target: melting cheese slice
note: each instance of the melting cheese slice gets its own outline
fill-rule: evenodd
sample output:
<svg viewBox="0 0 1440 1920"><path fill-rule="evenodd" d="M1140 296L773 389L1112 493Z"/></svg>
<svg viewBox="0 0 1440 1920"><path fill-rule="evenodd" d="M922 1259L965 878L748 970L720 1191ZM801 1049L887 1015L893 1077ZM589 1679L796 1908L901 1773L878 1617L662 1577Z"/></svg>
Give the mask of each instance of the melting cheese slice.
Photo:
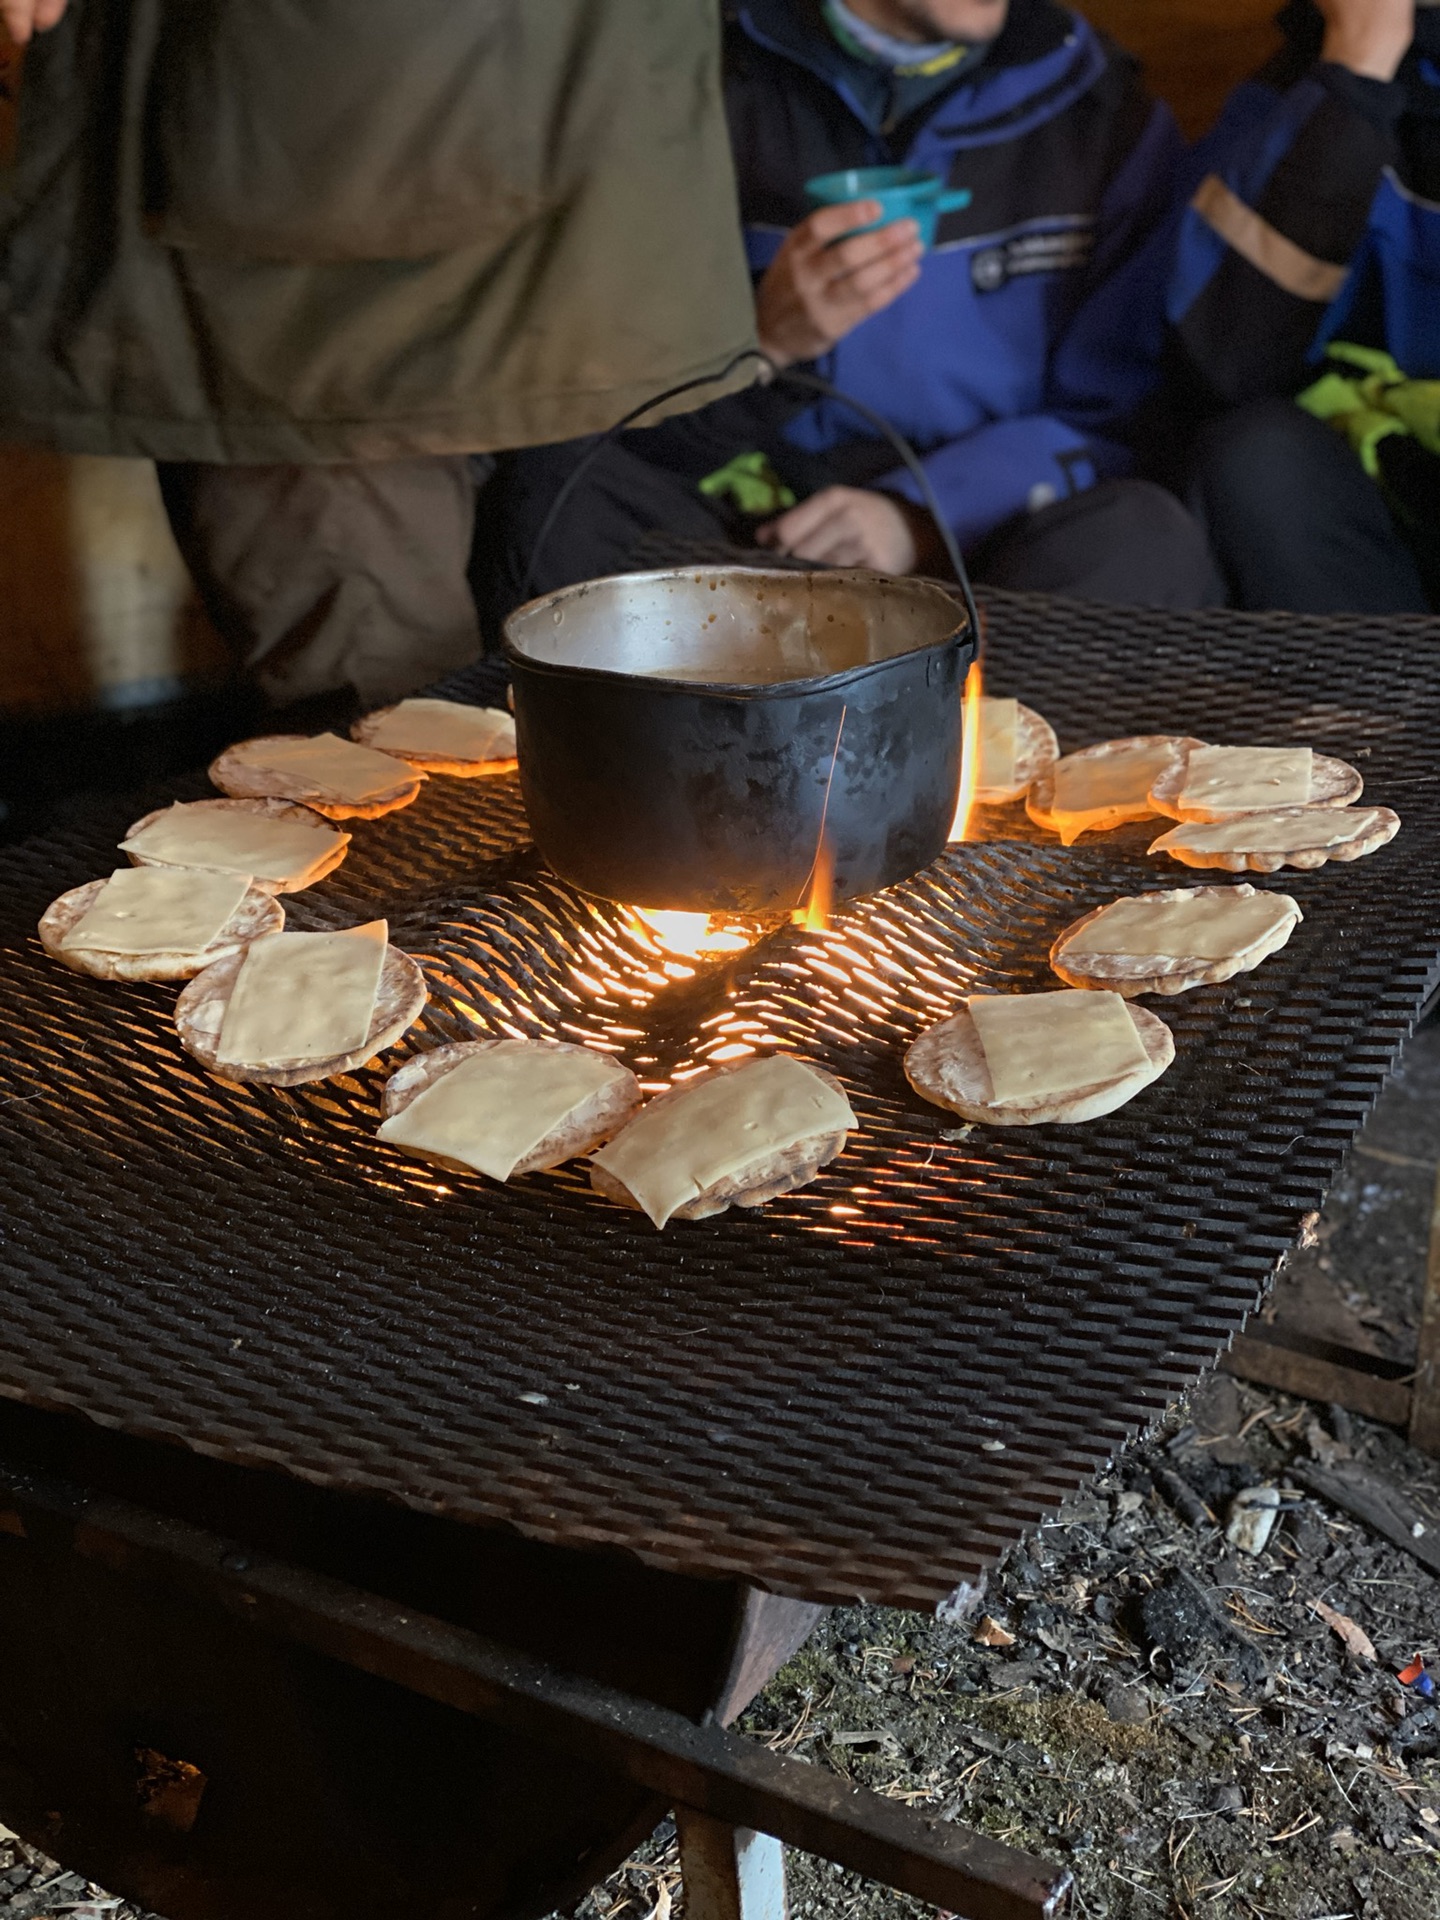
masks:
<svg viewBox="0 0 1440 1920"><path fill-rule="evenodd" d="M391 794L415 776L411 770L397 767L393 756L326 733L311 737L278 737L241 743L228 751L235 763L273 774L293 784L295 795L362 804Z"/></svg>
<svg viewBox="0 0 1440 1920"><path fill-rule="evenodd" d="M170 866L244 873L265 881L302 880L348 839L317 816L276 818L201 802L175 804L143 829L120 843L121 850Z"/></svg>
<svg viewBox="0 0 1440 1920"><path fill-rule="evenodd" d="M182 870L126 867L113 872L90 907L59 943L65 950L131 954L199 954L214 941L242 903L249 887L249 877Z"/></svg>
<svg viewBox="0 0 1440 1920"><path fill-rule="evenodd" d="M1151 850L1181 847L1198 852L1233 852L1263 854L1332 849L1372 832L1381 818L1377 809L1336 809L1321 807L1299 807L1241 815L1213 823L1191 823L1171 830L1157 840Z"/></svg>
<svg viewBox="0 0 1440 1920"><path fill-rule="evenodd" d="M1088 953L1176 959L1222 960L1241 954L1280 925L1297 917L1297 911L1288 897L1236 889L1207 894L1195 893L1173 900L1157 894L1117 901L1065 943L1065 955Z"/></svg>
<svg viewBox="0 0 1440 1920"><path fill-rule="evenodd" d="M402 756L409 752L478 762L514 759L516 752L515 724L509 713L437 699L416 698L403 700L368 729L368 744Z"/></svg>
<svg viewBox="0 0 1440 1920"><path fill-rule="evenodd" d="M720 1181L810 1137L852 1129L858 1124L847 1099L807 1066L790 1056L776 1055L699 1082L664 1105L646 1107L613 1142L594 1156L595 1162L623 1184L656 1225L662 1228L675 1211Z"/></svg>
<svg viewBox="0 0 1440 1920"><path fill-rule="evenodd" d="M979 790L1014 787L1017 747L1018 699L986 697L981 702L978 786Z"/></svg>
<svg viewBox="0 0 1440 1920"><path fill-rule="evenodd" d="M1101 756L1073 755L1056 763L1051 817L1067 844L1091 826L1118 824L1124 817L1141 818L1153 811L1148 800L1150 788L1175 757L1175 747L1169 742L1126 748Z"/></svg>
<svg viewBox="0 0 1440 1920"><path fill-rule="evenodd" d="M1313 758L1312 749L1233 748L1208 746L1192 749L1188 757L1184 782L1176 802L1179 807L1221 812L1241 812L1304 804L1310 799Z"/></svg>
<svg viewBox="0 0 1440 1920"><path fill-rule="evenodd" d="M370 1029L388 941L388 924L383 920L335 933L281 933L260 939L248 949L233 986L223 1019L216 1062L252 1066L277 1066L342 1056L362 1046Z"/></svg>
<svg viewBox="0 0 1440 1920"><path fill-rule="evenodd" d="M1148 1056L1123 999L1113 992L1066 990L1052 993L969 997L967 1005L978 1032L992 1083L995 1106L1029 1106L1084 1089L1110 1084L1148 1065Z"/></svg>
<svg viewBox="0 0 1440 1920"><path fill-rule="evenodd" d="M579 1106L624 1074L622 1069L598 1052L576 1052L532 1042L509 1041L462 1060L379 1127L379 1139L463 1163L501 1183Z"/></svg>

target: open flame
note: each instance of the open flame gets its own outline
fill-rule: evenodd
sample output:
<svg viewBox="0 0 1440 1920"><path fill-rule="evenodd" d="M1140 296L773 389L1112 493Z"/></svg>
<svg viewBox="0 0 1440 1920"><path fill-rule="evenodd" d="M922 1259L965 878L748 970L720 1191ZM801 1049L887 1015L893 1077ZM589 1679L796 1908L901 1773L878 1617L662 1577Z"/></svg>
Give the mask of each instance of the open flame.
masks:
<svg viewBox="0 0 1440 1920"><path fill-rule="evenodd" d="M738 928L728 927L715 916L701 912L658 910L634 908L635 917L665 950L675 955L692 958L743 951L750 943L749 937Z"/></svg>
<svg viewBox="0 0 1440 1920"><path fill-rule="evenodd" d="M951 844L964 841L969 837L979 784L983 685L980 662L976 657L968 670L962 698L962 764L956 811L948 838Z"/></svg>
<svg viewBox="0 0 1440 1920"><path fill-rule="evenodd" d="M828 930L834 905L835 860L829 839L822 831L810 880L809 890L804 904L791 912L793 924L813 932L822 932Z"/></svg>

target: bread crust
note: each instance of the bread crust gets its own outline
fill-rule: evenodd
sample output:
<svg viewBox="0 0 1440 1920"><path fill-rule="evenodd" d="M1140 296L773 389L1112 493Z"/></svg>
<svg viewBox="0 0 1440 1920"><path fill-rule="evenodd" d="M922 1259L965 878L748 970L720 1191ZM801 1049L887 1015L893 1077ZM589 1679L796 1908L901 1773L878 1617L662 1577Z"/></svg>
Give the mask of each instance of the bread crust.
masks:
<svg viewBox="0 0 1440 1920"><path fill-rule="evenodd" d="M479 760L442 755L407 752L375 742L371 737L380 724L401 703L395 703L362 716L351 728L351 738L358 743L386 753L417 770L464 778L491 776L514 771L518 766L518 759L513 756L495 759ZM487 708L478 711L501 711Z"/></svg>
<svg viewBox="0 0 1440 1920"><path fill-rule="evenodd" d="M297 817L316 818L319 810L298 803L273 797L227 798L182 803L188 811L239 812L277 820ZM336 844L332 852L324 858L311 877L302 882L296 875L278 881L252 877L252 885L258 890L274 895L296 892L315 884L333 872L345 859L351 839L349 834L332 829L336 834ZM171 806L152 811L131 825L122 838L129 839L174 810ZM131 865L182 870L182 863L162 861L141 853L126 852Z"/></svg>
<svg viewBox="0 0 1440 1920"><path fill-rule="evenodd" d="M208 778L224 793L235 798L278 798L301 804L331 820L379 818L414 802L425 776L403 761L398 761L395 789L363 804L327 796L324 789L274 770L252 766L238 758L241 749L267 745L273 741L295 736L260 736L226 749L208 766Z"/></svg>
<svg viewBox="0 0 1440 1920"><path fill-rule="evenodd" d="M363 1044L352 1052L294 1066L255 1067L216 1060L225 1013L244 954L214 963L190 982L180 995L175 1008L175 1025L182 1044L213 1076L228 1081L289 1087L326 1079L358 1068L392 1045L416 1022L429 996L420 967L410 956L388 945L369 1031Z"/></svg>
<svg viewBox="0 0 1440 1920"><path fill-rule="evenodd" d="M1388 808L1375 808L1376 822L1366 831L1357 832L1352 839L1339 846L1271 852L1228 849L1207 851L1174 844L1175 836L1185 831L1185 826L1205 823L1190 822L1171 829L1150 845L1150 854L1162 853L1190 868L1271 873L1286 867L1302 870L1316 870L1331 861L1350 862L1370 854L1393 839L1402 825L1399 816ZM1263 837L1263 823L1279 818L1289 819L1315 811L1333 817L1338 809L1297 807L1271 810L1235 817L1257 823L1257 837Z"/></svg>
<svg viewBox="0 0 1440 1920"><path fill-rule="evenodd" d="M1265 894L1286 911L1277 913L1274 928L1237 954L1214 960L1191 956L1091 954L1066 960L1065 948L1083 928L1100 918L1116 901L1091 911L1067 927L1057 938L1050 949L1050 968L1070 986L1114 991L1128 1000L1144 993L1174 995L1202 985L1217 984L1257 967L1263 960L1284 946L1303 917L1297 901L1285 893ZM1200 895L1216 897L1254 897L1258 890L1245 883L1237 887L1208 887L1169 889L1134 897L1164 901L1186 899Z"/></svg>
<svg viewBox="0 0 1440 1920"><path fill-rule="evenodd" d="M1117 1079L1074 1091L1067 1095L1021 1107L995 1105L990 1072L980 1035L967 1005L946 1021L924 1032L905 1052L904 1069L910 1084L921 1097L971 1122L1000 1127L1020 1127L1047 1124L1078 1124L1115 1111L1160 1077L1176 1057L1174 1039L1166 1023L1148 1009L1128 1004L1127 1010L1147 1055L1147 1065Z"/></svg>
<svg viewBox="0 0 1440 1920"><path fill-rule="evenodd" d="M597 1150L623 1128L644 1102L639 1080L625 1067L592 1049L571 1043L535 1040L523 1043L544 1051L560 1051L605 1059L616 1070L612 1080L578 1105L512 1169L511 1178L534 1171L550 1170L569 1160ZM492 1040L449 1043L415 1056L396 1070L387 1081L382 1098L382 1118L388 1121L468 1058L481 1055L511 1042ZM477 1170L463 1162L393 1142L400 1150L455 1172L474 1174Z"/></svg>
<svg viewBox="0 0 1440 1920"><path fill-rule="evenodd" d="M1054 819L1055 783L1061 769L1074 763L1105 759L1125 750L1170 746L1178 761L1191 749L1203 743L1193 737L1160 734L1148 736L1132 736L1101 742L1068 755L1052 764L1033 782L1026 799L1026 811L1033 822L1050 831L1061 832ZM1148 798L1142 803L1113 807L1100 819L1064 840L1068 846L1083 833L1106 831L1133 821L1150 818L1154 810Z"/></svg>
<svg viewBox="0 0 1440 1920"><path fill-rule="evenodd" d="M1189 751L1204 743L1186 742L1187 752L1152 784L1149 797L1154 812L1182 823L1211 823L1235 818L1249 811L1272 811L1267 809L1236 809L1225 811L1181 806L1179 798L1188 775ZM1354 804L1362 796L1364 783L1358 770L1339 759L1317 753L1312 756L1311 790L1307 804L1312 807L1341 808Z"/></svg>
<svg viewBox="0 0 1440 1920"><path fill-rule="evenodd" d="M995 805L1004 804L1021 798L1041 775L1054 765L1059 757L1058 739L1052 727L1038 712L1021 703L1017 703L1015 779L1008 787L978 787L975 798L978 805Z"/></svg>
<svg viewBox="0 0 1440 1920"><path fill-rule="evenodd" d="M758 1157L739 1173L716 1182L671 1214L670 1220L698 1220L711 1217L732 1207L757 1208L814 1180L823 1166L843 1152L847 1137L847 1130L811 1135L783 1150ZM592 1164L590 1177L593 1189L603 1197L629 1209L644 1212L624 1184L601 1167ZM672 1087L645 1104L643 1110L647 1115L676 1103L703 1080L699 1075L678 1087ZM807 1060L805 1066L849 1101L842 1082ZM711 1069L704 1080L739 1070L754 1062L739 1061Z"/></svg>
<svg viewBox="0 0 1440 1920"><path fill-rule="evenodd" d="M190 980L218 961L233 957L239 960L254 939L284 930L285 912L270 894L251 885L215 940L198 953L129 954L94 950L65 950L60 943L94 903L106 882L103 877L68 891L52 902L38 924L39 939L47 954L72 970L105 980L154 983Z"/></svg>

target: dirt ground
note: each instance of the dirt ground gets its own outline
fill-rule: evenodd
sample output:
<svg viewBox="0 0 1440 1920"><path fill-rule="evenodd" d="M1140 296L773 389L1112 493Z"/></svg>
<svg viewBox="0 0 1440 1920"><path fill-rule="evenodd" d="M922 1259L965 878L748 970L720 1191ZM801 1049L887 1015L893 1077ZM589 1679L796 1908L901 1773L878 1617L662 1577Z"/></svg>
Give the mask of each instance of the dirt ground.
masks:
<svg viewBox="0 0 1440 1920"><path fill-rule="evenodd" d="M1370 1470L1400 1501L1417 1552L1440 1544L1440 1463L1409 1450L1396 1431L1217 1376L1028 1540L991 1584L982 1616L948 1628L925 1616L869 1607L835 1611L746 1716L743 1729L777 1749L1071 1866L1077 1920L1436 1920L1440 1915L1440 1702L1396 1677L1418 1653L1440 1673L1440 1577L1304 1485L1307 1473ZM1440 1022L1418 1033L1322 1214L1316 1246L1295 1258L1267 1312L1302 1310L1331 1337L1405 1363L1414 1360L1419 1289L1440 1147ZM143 1920L138 1911L15 1841L0 1842L0 1920ZM577 1910L575 1920L683 1920L673 1837L665 1830ZM793 1920L909 1920L934 1910L793 1852L789 1864ZM1239 1493L1274 1488L1280 1511L1267 1545L1252 1554L1226 1536Z"/></svg>

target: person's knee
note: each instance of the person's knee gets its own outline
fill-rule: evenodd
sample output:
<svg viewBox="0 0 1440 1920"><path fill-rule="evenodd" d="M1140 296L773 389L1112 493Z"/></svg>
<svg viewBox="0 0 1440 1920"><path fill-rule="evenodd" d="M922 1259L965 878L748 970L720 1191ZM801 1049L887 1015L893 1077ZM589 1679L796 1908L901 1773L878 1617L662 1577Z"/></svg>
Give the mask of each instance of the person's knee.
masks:
<svg viewBox="0 0 1440 1920"><path fill-rule="evenodd" d="M1216 604L1223 594L1202 528L1177 497L1151 480L1126 479L1106 482L1086 492L1046 508L1019 525L980 574L987 584L1109 602L1187 609Z"/></svg>
<svg viewBox="0 0 1440 1920"><path fill-rule="evenodd" d="M1192 458L1191 506L1209 523L1237 514L1250 525L1262 522L1269 525L1304 516L1313 502L1316 470L1354 461L1339 437L1290 400L1275 398L1238 408L1206 424L1197 437Z"/></svg>

